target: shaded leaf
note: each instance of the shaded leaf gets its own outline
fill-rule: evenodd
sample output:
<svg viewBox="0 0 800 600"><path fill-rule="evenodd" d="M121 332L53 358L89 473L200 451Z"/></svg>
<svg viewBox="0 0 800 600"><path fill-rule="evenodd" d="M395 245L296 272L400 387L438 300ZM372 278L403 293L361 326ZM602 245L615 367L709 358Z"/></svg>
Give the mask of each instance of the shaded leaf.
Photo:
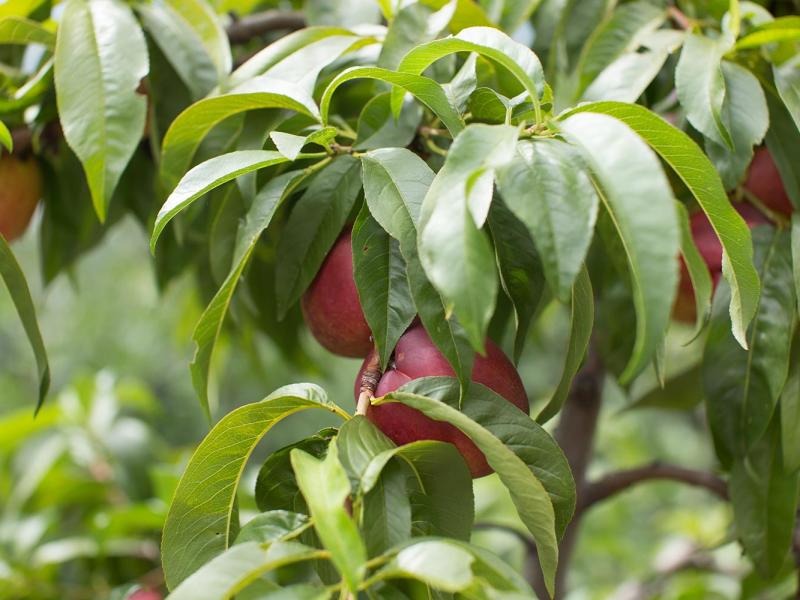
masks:
<svg viewBox="0 0 800 600"><path fill-rule="evenodd" d="M276 510L258 514L241 528L234 543L239 544L247 542L257 542L261 544L271 543L283 540L296 535L309 524L308 516L292 512L280 510Z"/></svg>
<svg viewBox="0 0 800 600"><path fill-rule="evenodd" d="M0 18L0 44L16 44L20 45L37 44L41 44L50 48L55 47L56 35L35 21L25 18L24 17L8 17Z"/></svg>
<svg viewBox="0 0 800 600"><path fill-rule="evenodd" d="M692 234L690 221L688 212L682 203L677 202L681 232L681 254L691 282L695 302L696 324L692 339L699 335L709 318L711 307L711 300L713 289L711 276L707 265L695 244Z"/></svg>

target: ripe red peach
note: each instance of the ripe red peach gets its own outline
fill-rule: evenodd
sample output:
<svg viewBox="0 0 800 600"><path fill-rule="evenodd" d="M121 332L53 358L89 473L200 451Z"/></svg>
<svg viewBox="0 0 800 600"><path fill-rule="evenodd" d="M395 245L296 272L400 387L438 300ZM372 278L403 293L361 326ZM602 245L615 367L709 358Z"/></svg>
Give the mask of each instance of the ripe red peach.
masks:
<svg viewBox="0 0 800 600"><path fill-rule="evenodd" d="M22 159L10 154L3 154L0 158L0 233L9 243L22 235L27 228L42 194L42 179L38 164L34 158Z"/></svg>
<svg viewBox="0 0 800 600"><path fill-rule="evenodd" d="M421 440L438 440L454 444L464 458L473 477L481 477L490 474L492 470L483 454L468 437L451 424L431 419L419 411L399 403L389 403L370 407L367 416L381 431L399 445ZM429 376L454 376L454 372L448 362L435 346L422 325L413 325L399 340L394 353L394 359L382 376L377 387L376 396L383 396L414 379ZM525 413L529 410L528 400L523 384L515 367L498 346L487 339L486 344L486 356L476 355L471 379L488 387ZM360 371L355 387L357 397L361 375ZM367 357L364 366L370 361L371 357Z"/></svg>

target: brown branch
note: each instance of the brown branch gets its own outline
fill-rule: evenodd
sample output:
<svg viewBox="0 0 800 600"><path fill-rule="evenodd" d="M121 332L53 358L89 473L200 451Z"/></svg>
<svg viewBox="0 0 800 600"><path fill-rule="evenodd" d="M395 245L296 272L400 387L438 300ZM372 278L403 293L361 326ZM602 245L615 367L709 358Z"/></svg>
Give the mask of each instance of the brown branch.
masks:
<svg viewBox="0 0 800 600"><path fill-rule="evenodd" d="M679 482L698 487L704 488L721 498L727 500L728 496L727 485L725 481L712 473L691 469L669 464L655 463L649 465L613 473L586 485L580 498L576 512L580 512L639 483L656 480L665 480Z"/></svg>
<svg viewBox="0 0 800 600"><path fill-rule="evenodd" d="M240 45L248 42L267 33L277 31L294 31L306 27L305 19L302 13L296 11L268 10L234 20L225 30L232 45Z"/></svg>
<svg viewBox="0 0 800 600"><path fill-rule="evenodd" d="M675 6L669 6L667 9L667 13L673 22L679 27L687 32L693 28L693 23L680 9Z"/></svg>
<svg viewBox="0 0 800 600"><path fill-rule="evenodd" d="M382 374L379 353L374 347L362 372L360 384L359 395L357 402L356 414L365 416L373 398Z"/></svg>

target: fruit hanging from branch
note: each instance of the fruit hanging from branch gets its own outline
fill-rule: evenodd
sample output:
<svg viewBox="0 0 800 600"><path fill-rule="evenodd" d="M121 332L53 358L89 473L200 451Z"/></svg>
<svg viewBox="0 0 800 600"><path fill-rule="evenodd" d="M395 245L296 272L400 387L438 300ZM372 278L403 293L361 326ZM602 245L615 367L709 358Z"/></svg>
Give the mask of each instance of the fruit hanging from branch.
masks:
<svg viewBox="0 0 800 600"><path fill-rule="evenodd" d="M4 154L0 158L0 234L9 242L19 238L26 230L42 194L42 180L39 166L35 158L22 159L12 154Z"/></svg>
<svg viewBox="0 0 800 600"><path fill-rule="evenodd" d="M690 217L690 224L693 240L711 275L713 288L716 289L722 274L722 258L723 250L719 238L704 212L699 210ZM696 318L696 308L693 288L685 262L681 258L681 267L679 289L673 313L677 320L693 324ZM770 223L766 216L752 205L744 203L735 203L734 207L751 229L756 226Z"/></svg>
<svg viewBox="0 0 800 600"><path fill-rule="evenodd" d="M793 209L790 199L787 193L776 165L770 153L766 147L761 147L756 150L743 187L759 199L766 207L780 214L790 215Z"/></svg>
<svg viewBox="0 0 800 600"><path fill-rule="evenodd" d="M438 440L454 444L463 456L474 478L489 475L492 471L483 454L469 438L451 424L432 420L417 410L399 403L388 403L370 407L366 415L381 431L399 445L421 440ZM392 360L377 384L374 396L383 396L412 380L429 376L455 376L452 368L433 343L424 328L418 324L411 327L399 340ZM486 340L486 356L476 355L471 380L488 387L525 413L529 410L528 398L519 374L514 366L499 347L490 340ZM356 381L356 397L358 397L362 375L367 365L375 361L372 355L367 357Z"/></svg>
<svg viewBox="0 0 800 600"><path fill-rule="evenodd" d="M367 355L372 348L371 333L363 313L353 275L353 256L351 244L351 231L349 226L335 242L315 278L304 295L302 301L302 309L305 320L310 330L319 343L334 354L356 358L361 358Z"/></svg>

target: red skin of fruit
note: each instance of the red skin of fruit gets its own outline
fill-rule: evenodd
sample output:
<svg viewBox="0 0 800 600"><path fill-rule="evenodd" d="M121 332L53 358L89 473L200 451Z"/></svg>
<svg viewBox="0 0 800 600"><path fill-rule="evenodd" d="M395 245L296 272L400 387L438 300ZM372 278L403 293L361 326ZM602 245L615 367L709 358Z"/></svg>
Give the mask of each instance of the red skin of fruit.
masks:
<svg viewBox="0 0 800 600"><path fill-rule="evenodd" d="M370 329L362 311L353 274L353 257L351 245L351 232L348 227L339 237L325 259L317 275L302 298L301 305L306 324L318 342L332 353L348 357L361 358L367 355L373 348Z"/></svg>
<svg viewBox="0 0 800 600"><path fill-rule="evenodd" d="M713 289L715 289L722 275L722 246L711 224L703 211L698 211L691 216L690 221L691 230L694 241L704 261L708 267L712 278ZM681 274L679 291L674 310L674 314L677 320L692 323L696 318L696 312L693 288L685 262L681 259ZM733 206L740 214L751 229L760 224L770 223L768 219L754 207L748 204L738 203Z"/></svg>
<svg viewBox="0 0 800 600"><path fill-rule="evenodd" d="M493 473L483 454L468 437L450 423L432 420L419 411L399 403L389 403L368 408L367 418L397 444L401 445L420 440L438 440L454 444L462 455L474 479ZM424 328L420 325L414 325L399 340L395 350L393 362L380 380L375 395L379 397L395 390L411 380L428 376L456 376L447 361L434 345ZM476 355L471 379L488 387L527 414L529 409L528 398L517 370L501 349L486 339L486 356ZM356 380L356 396L357 398L364 365ZM367 357L364 364L368 363L371 357Z"/></svg>
<svg viewBox="0 0 800 600"><path fill-rule="evenodd" d="M162 596L159 592L152 590L142 589L138 590L129 596L128 600L162 600Z"/></svg>
<svg viewBox="0 0 800 600"><path fill-rule="evenodd" d="M35 159L22 160L13 155L3 154L0 158L0 234L9 242L19 238L26 230L42 194L42 185L39 167Z"/></svg>
<svg viewBox="0 0 800 600"><path fill-rule="evenodd" d="M756 150L748 172L744 187L753 194L769 208L774 211L786 215L791 215L793 207L781 180L779 172L769 152L766 147L761 147Z"/></svg>

